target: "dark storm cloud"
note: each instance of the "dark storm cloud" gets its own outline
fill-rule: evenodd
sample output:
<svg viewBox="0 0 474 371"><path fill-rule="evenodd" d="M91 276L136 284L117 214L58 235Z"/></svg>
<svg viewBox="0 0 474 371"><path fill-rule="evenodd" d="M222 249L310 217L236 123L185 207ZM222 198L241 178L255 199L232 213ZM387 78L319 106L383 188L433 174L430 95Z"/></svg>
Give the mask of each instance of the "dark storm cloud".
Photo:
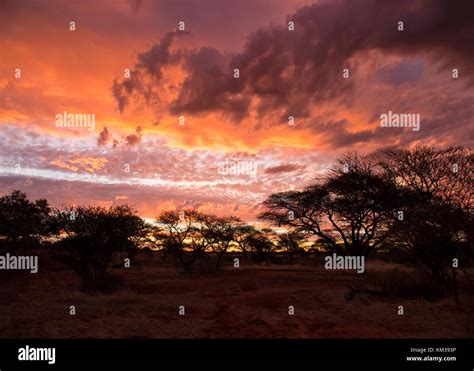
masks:
<svg viewBox="0 0 474 371"><path fill-rule="evenodd" d="M234 78L226 68L226 58L218 50L208 47L204 47L187 53L183 52L176 55L182 62L182 66L188 74L181 86L178 97L173 103L171 107L171 112L176 114L184 112L191 113L197 113L210 110L214 110L217 107L226 112L230 112L235 116L240 116L246 112L248 108L249 101L247 97L240 98L234 95L240 91L240 87L239 80Z"/></svg>
<svg viewBox="0 0 474 371"><path fill-rule="evenodd" d="M100 133L98 138L97 143L99 146L104 145L106 145L110 139L110 134L107 128L108 127L104 127L102 131Z"/></svg>
<svg viewBox="0 0 474 371"><path fill-rule="evenodd" d="M282 109L287 113L307 115L307 104L330 99L339 99L351 91L351 81L341 78L342 69L350 66L351 60L357 53L374 49L384 52L407 55L416 53L457 66L467 72L472 71L474 51L469 46L474 42L474 2L469 0L452 1L446 0L410 0L388 1L363 0L359 1L340 0L336 1L325 1L302 8L286 19L295 23L295 30L291 33L285 25L262 28L250 35L243 51L231 58L226 65L219 50L208 48L170 53L170 47L176 33L168 33L160 42L145 53L140 54L136 65L137 75L146 74L156 79L158 84L162 76L162 67L168 64L181 64L189 74L179 91L178 98L170 104L172 113L196 113L214 110L233 114L234 119L242 118L248 110L250 97L260 97L257 113L261 116L276 109ZM137 92L145 97L151 92L142 87L139 80L127 86L125 80L120 88L114 88L120 110L126 103L126 97ZM403 70L392 72L392 84L407 78L415 79L419 71ZM233 68L240 69L240 79L233 79ZM397 30L397 21L403 21L405 30L401 32Z"/></svg>
<svg viewBox="0 0 474 371"><path fill-rule="evenodd" d="M128 145L133 146L139 144L141 140L141 133L142 129L139 127L136 128L136 133L132 134L129 134L125 139L125 143Z"/></svg>
<svg viewBox="0 0 474 371"><path fill-rule="evenodd" d="M412 82L416 81L420 78L423 73L423 64L419 61L406 61L395 65L397 66L384 67L376 71L375 76L376 80L386 84L397 86L406 82Z"/></svg>
<svg viewBox="0 0 474 371"><path fill-rule="evenodd" d="M371 130L364 130L356 132L351 132L347 130L350 126L346 120L342 120L336 122L318 123L318 128L321 132L325 133L324 138L326 142L330 143L335 148L341 148L349 146L353 144L368 142L374 139L374 132Z"/></svg>
<svg viewBox="0 0 474 371"><path fill-rule="evenodd" d="M169 32L164 36L159 44L155 45L149 50L143 53L139 54L138 59L138 63L136 64L136 68L141 71L143 71L154 77L159 81L162 76L162 67L168 64L170 56L170 47L174 38L181 33L178 32Z"/></svg>
<svg viewBox="0 0 474 371"><path fill-rule="evenodd" d="M122 114L124 110L128 103L128 99L126 95L126 87L128 83L128 81L124 81L121 83L114 81L112 87L112 93L117 102L118 108Z"/></svg>
<svg viewBox="0 0 474 371"><path fill-rule="evenodd" d="M112 134L110 132L107 127L104 127L100 133L97 142L98 146L104 146L111 142L113 148L117 148L121 144L132 146L138 145L141 141L142 137L142 129L139 125L133 133L128 135L121 141L114 139Z"/></svg>
<svg viewBox="0 0 474 371"><path fill-rule="evenodd" d="M291 164L285 164L267 168L264 170L265 174L271 174L269 175L284 173L294 172L297 170L303 169L306 166L296 165L298 164L293 164L289 163Z"/></svg>

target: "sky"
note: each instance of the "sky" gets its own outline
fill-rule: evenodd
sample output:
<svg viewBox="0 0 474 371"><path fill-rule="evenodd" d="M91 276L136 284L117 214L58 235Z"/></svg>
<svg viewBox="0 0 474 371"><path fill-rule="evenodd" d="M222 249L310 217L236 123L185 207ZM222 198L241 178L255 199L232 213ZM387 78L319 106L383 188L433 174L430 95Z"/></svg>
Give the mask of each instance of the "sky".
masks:
<svg viewBox="0 0 474 371"><path fill-rule="evenodd" d="M410 0L387 1L363 0L174 0L72 1L0 0L0 196L19 188L32 199L47 198L53 206L131 204L142 217L153 218L166 209L192 208L219 215L236 215L251 223L262 209L261 203L272 192L303 188L313 182L342 155L353 150L365 154L387 148L408 148L420 145L472 147L474 135L474 1ZM390 112L398 114L420 114L420 131L407 127L381 127L381 115ZM59 117L70 114L95 117L87 128L71 120L70 127L58 124Z"/></svg>

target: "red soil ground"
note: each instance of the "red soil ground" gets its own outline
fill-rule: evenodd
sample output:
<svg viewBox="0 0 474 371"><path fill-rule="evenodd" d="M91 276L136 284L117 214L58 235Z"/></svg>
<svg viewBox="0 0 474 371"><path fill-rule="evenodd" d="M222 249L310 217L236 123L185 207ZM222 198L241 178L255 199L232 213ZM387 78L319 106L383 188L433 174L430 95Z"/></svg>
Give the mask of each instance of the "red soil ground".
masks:
<svg viewBox="0 0 474 371"><path fill-rule="evenodd" d="M184 275L168 264L163 263L158 254L150 255L143 254L138 257L141 266L111 271L124 276L125 285L114 294L89 294L79 291L79 279L74 272L59 262L45 256L40 257L40 271L36 274L21 272L3 272L0 290L0 337L5 338L265 338L442 338L474 337L474 291L471 286L461 292L462 305L455 305L450 297L429 301L422 299L402 299L392 296L382 297L359 294L347 300L348 285L355 286L363 284L368 277L392 270L395 265L377 261L367 262L367 274L362 276L352 272L326 271L322 264L304 263L279 265L271 264L260 265L243 262L240 268L233 268L230 262L219 272ZM178 316L178 308L185 305L186 316ZM70 305L76 306L76 316L69 315ZM404 316L397 315L398 305L404 306ZM295 307L295 314L290 316L287 309L290 305Z"/></svg>

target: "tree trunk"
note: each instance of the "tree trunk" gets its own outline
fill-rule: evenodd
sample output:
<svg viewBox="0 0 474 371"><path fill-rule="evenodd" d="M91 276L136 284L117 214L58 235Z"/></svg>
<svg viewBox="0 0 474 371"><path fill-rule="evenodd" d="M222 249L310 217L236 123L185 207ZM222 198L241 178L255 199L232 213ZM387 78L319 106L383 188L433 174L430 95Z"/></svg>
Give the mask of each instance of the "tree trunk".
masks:
<svg viewBox="0 0 474 371"><path fill-rule="evenodd" d="M456 304L460 304L460 302L458 292L457 278L456 274L456 270L453 266L452 268L452 277L453 291L454 297Z"/></svg>
<svg viewBox="0 0 474 371"><path fill-rule="evenodd" d="M222 250L224 251L221 251L218 255L216 266L216 270L219 270L221 261L226 251L227 250Z"/></svg>

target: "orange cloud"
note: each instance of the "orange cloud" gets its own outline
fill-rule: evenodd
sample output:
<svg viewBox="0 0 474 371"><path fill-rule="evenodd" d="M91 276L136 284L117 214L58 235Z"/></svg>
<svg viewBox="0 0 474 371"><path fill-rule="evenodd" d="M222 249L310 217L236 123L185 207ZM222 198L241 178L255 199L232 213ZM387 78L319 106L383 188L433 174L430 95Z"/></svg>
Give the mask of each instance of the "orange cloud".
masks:
<svg viewBox="0 0 474 371"><path fill-rule="evenodd" d="M50 162L50 164L59 168L69 170L75 172L84 171L92 173L103 168L108 161L105 157L85 157L84 158L66 159L62 158L56 159Z"/></svg>

